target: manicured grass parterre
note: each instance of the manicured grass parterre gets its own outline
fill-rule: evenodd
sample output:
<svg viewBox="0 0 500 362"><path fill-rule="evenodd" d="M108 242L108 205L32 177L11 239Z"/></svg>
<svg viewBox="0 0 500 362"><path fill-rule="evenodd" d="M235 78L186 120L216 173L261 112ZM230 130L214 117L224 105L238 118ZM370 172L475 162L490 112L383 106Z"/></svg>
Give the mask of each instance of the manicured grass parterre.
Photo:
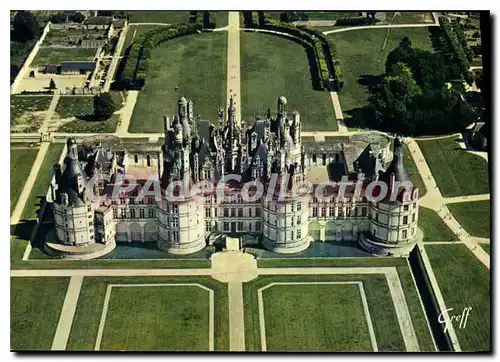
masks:
<svg viewBox="0 0 500 362"><path fill-rule="evenodd" d="M137 351L209 351L209 292L195 285L187 286L151 286L112 287L100 349L112 351L122 350ZM158 306L162 307L158 311Z"/></svg>
<svg viewBox="0 0 500 362"><path fill-rule="evenodd" d="M203 119L216 120L218 107L226 108L226 83L227 35L223 32L215 32L186 36L164 42L152 50L144 88L140 92L134 110L129 128L129 132L163 132L163 118L165 114L172 116L177 113L177 105L179 98L183 95L193 100L194 115L200 114ZM174 89L179 86L178 92Z"/></svg>
<svg viewBox="0 0 500 362"><path fill-rule="evenodd" d="M367 351L373 351L371 343L367 319L363 306L360 290L358 284L293 284L291 285L275 285L263 291L263 302L265 322L267 351ZM349 304L349 311L347 314L345 308Z"/></svg>
<svg viewBox="0 0 500 362"><path fill-rule="evenodd" d="M17 351L28 350L50 350L66 292L69 278L49 277L42 277L38 278L28 277L11 277L11 307L10 348Z"/></svg>
<svg viewBox="0 0 500 362"><path fill-rule="evenodd" d="M208 324L209 306L208 291L198 288L174 287L113 287L100 350L170 350L208 350ZM131 277L127 278L109 277L85 277L68 342L68 349L76 351L93 350L96 341L106 290L108 284L146 284L169 283L198 283L214 291L215 309L215 324L214 328L215 350L227 351L229 346L227 285L216 281L208 277Z"/></svg>
<svg viewBox="0 0 500 362"><path fill-rule="evenodd" d="M490 237L490 222L491 218L490 211L490 203L489 199L484 201L480 201L457 203L449 204L447 205L453 215L466 231L473 236L488 238Z"/></svg>
<svg viewBox="0 0 500 362"><path fill-rule="evenodd" d="M462 314L463 308L472 307L467 323L466 328L458 328L458 322L453 323L462 351L491 351L490 316L491 303L490 296L490 271L462 244L430 244L425 247L447 308L454 308L447 313L451 315Z"/></svg>
<svg viewBox="0 0 500 362"><path fill-rule="evenodd" d="M458 238L449 228L444 222L441 218L436 211L420 206L419 211L418 225L423 232L424 236L422 241L449 241L458 240Z"/></svg>
<svg viewBox="0 0 500 362"><path fill-rule="evenodd" d="M330 94L325 91L313 91L310 68L305 48L291 40L270 34L247 32L241 32L241 106L242 119L250 123L254 122L257 117L264 118L268 107L274 116L276 112L276 104L278 97L282 95L287 98L287 109L290 115L295 110L300 113L302 129L309 131L337 131L337 126Z"/></svg>
<svg viewBox="0 0 500 362"><path fill-rule="evenodd" d="M45 197L49 187L49 185L53 175L53 164L59 161L62 152L65 145L63 144L51 144L46 154L39 171L35 182L31 192L27 200L21 216L22 219L33 219L37 217L36 211L39 209L41 200Z"/></svg>
<svg viewBox="0 0 500 362"><path fill-rule="evenodd" d="M414 47L426 50L433 51L428 30L424 28L396 28L352 30L328 35L336 47L337 53L344 79L344 85L339 95L345 118L352 117L354 109L361 108L368 105L368 96L367 85L373 82L373 76L377 76L385 72L385 63L388 55L399 43L404 36L408 36Z"/></svg>
<svg viewBox="0 0 500 362"><path fill-rule="evenodd" d="M290 258L268 259L257 259L258 268L268 268L311 267L388 267L393 266L397 270L401 284L412 320L413 326L418 339L419 345L421 351L435 351L433 340L431 335L426 317L406 258L378 258ZM260 340L252 339L255 349L260 349ZM257 319L251 323L258 323ZM371 304L369 303L370 312L371 310ZM259 288L252 288L255 290Z"/></svg>
<svg viewBox="0 0 500 362"><path fill-rule="evenodd" d="M10 165L10 201L10 211L13 211L23 188L24 184L28 177L39 149L37 148L12 148L11 144Z"/></svg>
<svg viewBox="0 0 500 362"><path fill-rule="evenodd" d="M126 11L127 16L128 15L130 23L166 23L170 24L179 23L188 23L190 15L188 11L162 11L154 10L156 11L144 10L134 10L132 11Z"/></svg>
<svg viewBox="0 0 500 362"><path fill-rule="evenodd" d="M52 96L11 96L11 131L14 132L20 131L25 132L37 132L41 123L44 119L45 113L48 109L52 99Z"/></svg>
<svg viewBox="0 0 500 362"><path fill-rule="evenodd" d="M45 48L40 48L37 53L31 65L31 66L44 65L48 64L53 65L59 65L63 61L89 61L93 60L97 50L96 48L61 48L47 47Z"/></svg>
<svg viewBox="0 0 500 362"><path fill-rule="evenodd" d="M427 140L418 140L417 142L420 148L441 192L444 197L454 197L459 196L489 193L489 183L488 162L479 156L469 153L462 149L456 141L457 136L449 136L451 137Z"/></svg>
<svg viewBox="0 0 500 362"><path fill-rule="evenodd" d="M356 306L359 301L359 297L343 299L339 296L326 298L324 288L312 287L311 293L293 293L293 296L286 294L281 296L277 295L265 302L265 307L275 313L266 313L266 343L268 334L270 338L268 351L331 351L368 349L366 343L363 339L369 338L365 328L366 324ZM369 309L379 351L405 351L404 344L397 320L393 304L385 277L381 275L321 275L317 276L264 276L244 284L245 326L245 339L248 352L261 350L257 289L274 282L363 281ZM332 328L326 321L336 317L336 312L342 310L347 314L351 308L355 309L354 317L351 321L353 331L343 326L342 330L351 333L351 343L340 333L339 329ZM305 312L315 306L318 298L322 300L321 309L312 309L317 313ZM304 305L297 310L295 302L301 300ZM335 346L335 341L343 344ZM327 313L335 315L327 317ZM384 308L374 307L384 305ZM353 332L357 329L358 333Z"/></svg>

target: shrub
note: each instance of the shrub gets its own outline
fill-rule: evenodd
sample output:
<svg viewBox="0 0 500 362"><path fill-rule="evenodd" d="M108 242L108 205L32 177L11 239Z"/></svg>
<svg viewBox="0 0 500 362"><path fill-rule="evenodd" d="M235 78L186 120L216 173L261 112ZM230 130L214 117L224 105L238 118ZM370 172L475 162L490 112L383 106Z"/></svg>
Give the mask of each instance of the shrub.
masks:
<svg viewBox="0 0 500 362"><path fill-rule="evenodd" d="M116 106L111 96L108 92L104 92L93 97L94 109L94 115L97 120L104 120L109 118L116 110Z"/></svg>

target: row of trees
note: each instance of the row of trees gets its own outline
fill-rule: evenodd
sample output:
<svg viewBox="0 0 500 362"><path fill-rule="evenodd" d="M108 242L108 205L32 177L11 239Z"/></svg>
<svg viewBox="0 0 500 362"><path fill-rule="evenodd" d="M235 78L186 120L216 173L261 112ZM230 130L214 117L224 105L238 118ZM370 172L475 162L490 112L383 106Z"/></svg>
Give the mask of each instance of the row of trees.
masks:
<svg viewBox="0 0 500 362"><path fill-rule="evenodd" d="M443 134L462 130L473 121L475 116L472 110L464 100L459 91L451 87L446 82L447 69L442 55L415 48L414 49L408 37L404 37L396 48L388 56L386 63L386 71L373 86L369 87L370 96L369 97L370 105L375 115L375 127L391 131L411 135Z"/></svg>
<svg viewBox="0 0 500 362"><path fill-rule="evenodd" d="M439 20L440 25L450 49L453 54L456 61L458 67L464 79L468 84L472 84L474 81L473 75L470 70L470 62L467 57L464 50L464 46L460 43L456 33L453 27L448 19L444 17L440 17Z"/></svg>
<svg viewBox="0 0 500 362"><path fill-rule="evenodd" d="M68 19L70 22L81 23L85 20L85 16L80 12L74 12L70 15L68 16L63 12L59 12L51 15L49 19L51 23L57 23L55 24L61 23L65 23Z"/></svg>
<svg viewBox="0 0 500 362"><path fill-rule="evenodd" d="M210 20L210 11L190 11L189 14L189 23L192 24L199 24L201 25L203 29L214 29L216 25L215 21Z"/></svg>
<svg viewBox="0 0 500 362"><path fill-rule="evenodd" d="M177 24L154 29L138 37L127 50L125 60L125 65L119 75L119 82L121 86L127 89L139 89L143 87L145 83L145 79L151 52L154 47L165 41L182 36L199 32L202 30L202 26L198 23L194 24Z"/></svg>

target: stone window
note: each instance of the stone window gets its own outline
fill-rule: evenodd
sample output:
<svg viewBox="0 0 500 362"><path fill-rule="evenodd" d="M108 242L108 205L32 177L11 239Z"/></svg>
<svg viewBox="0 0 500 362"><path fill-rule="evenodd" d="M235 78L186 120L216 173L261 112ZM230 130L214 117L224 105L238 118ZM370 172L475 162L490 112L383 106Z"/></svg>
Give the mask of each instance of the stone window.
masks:
<svg viewBox="0 0 500 362"><path fill-rule="evenodd" d="M113 208L113 218L117 219L118 217L118 210L115 208Z"/></svg>
<svg viewBox="0 0 500 362"><path fill-rule="evenodd" d="M131 205L135 204L135 199L133 198L129 198L129 204L133 204Z"/></svg>
<svg viewBox="0 0 500 362"><path fill-rule="evenodd" d="M172 218L172 227L177 228L179 227L179 222L178 218L174 218L176 217Z"/></svg>
<svg viewBox="0 0 500 362"><path fill-rule="evenodd" d="M136 216L136 212L135 212L136 210L134 209L130 209L130 216L131 218L135 218Z"/></svg>
<svg viewBox="0 0 500 362"><path fill-rule="evenodd" d="M136 153L134 156L134 162L137 163L138 163L138 156Z"/></svg>
<svg viewBox="0 0 500 362"><path fill-rule="evenodd" d="M301 211L301 207L302 203L300 202L298 202L297 205L297 210L298 212Z"/></svg>
<svg viewBox="0 0 500 362"><path fill-rule="evenodd" d="M225 217L229 217L229 210L228 208L224 208L223 211L223 216Z"/></svg>
<svg viewBox="0 0 500 362"><path fill-rule="evenodd" d="M225 231L229 231L229 222L224 222L223 225L223 230Z"/></svg>
<svg viewBox="0 0 500 362"><path fill-rule="evenodd" d="M206 207L205 210L205 217L211 217L211 209L208 207Z"/></svg>
<svg viewBox="0 0 500 362"><path fill-rule="evenodd" d="M325 217L326 215L326 207L322 207L321 210L321 217Z"/></svg>
<svg viewBox="0 0 500 362"><path fill-rule="evenodd" d="M377 221L379 221L378 216L379 216L378 213L375 213L375 221L379 222Z"/></svg>
<svg viewBox="0 0 500 362"><path fill-rule="evenodd" d="M256 227L256 231L260 231L261 229L261 222L259 221L255 223Z"/></svg>
<svg viewBox="0 0 500 362"><path fill-rule="evenodd" d="M406 211L404 212L409 211L409 205L404 205L403 210Z"/></svg>
<svg viewBox="0 0 500 362"><path fill-rule="evenodd" d="M261 209L258 207L256 207L255 210L255 215L258 217L262 216L261 215Z"/></svg>
<svg viewBox="0 0 500 362"><path fill-rule="evenodd" d="M407 225L408 223L408 216L403 216L403 225Z"/></svg>
<svg viewBox="0 0 500 362"><path fill-rule="evenodd" d="M299 215L298 214L297 218L296 222L297 220L297 225L300 225L301 223L301 216Z"/></svg>
<svg viewBox="0 0 500 362"><path fill-rule="evenodd" d="M297 236L296 234L298 240L299 239L301 238L301 229L297 229Z"/></svg>
<svg viewBox="0 0 500 362"><path fill-rule="evenodd" d="M179 235L177 231L175 231L172 233L172 237L173 241L177 243L179 240Z"/></svg>
<svg viewBox="0 0 500 362"><path fill-rule="evenodd" d="M294 218L292 215L290 222L291 220L291 226L294 226Z"/></svg>
<svg viewBox="0 0 500 362"><path fill-rule="evenodd" d="M294 238L294 234L293 230L291 231L290 232L290 240L293 240Z"/></svg>
<svg viewBox="0 0 500 362"><path fill-rule="evenodd" d="M178 206L177 204L172 204L172 213L177 214L178 214L179 211Z"/></svg>
<svg viewBox="0 0 500 362"><path fill-rule="evenodd" d="M318 217L318 207L313 207L312 213L313 217Z"/></svg>
<svg viewBox="0 0 500 362"><path fill-rule="evenodd" d="M331 206L329 208L329 216L332 217L334 216L334 208L335 207Z"/></svg>
<svg viewBox="0 0 500 362"><path fill-rule="evenodd" d="M206 231L211 231L211 224L208 220L206 223Z"/></svg>
<svg viewBox="0 0 500 362"><path fill-rule="evenodd" d="M291 204L291 212L295 212L295 206L293 202Z"/></svg>
<svg viewBox="0 0 500 362"><path fill-rule="evenodd" d="M238 222L237 225L237 231L243 231L243 222Z"/></svg>
<svg viewBox="0 0 500 362"><path fill-rule="evenodd" d="M235 217L236 215L236 209L235 208L231 208L231 217Z"/></svg>
<svg viewBox="0 0 500 362"><path fill-rule="evenodd" d="M148 167L151 166L151 160L150 155L147 155L147 165Z"/></svg>
<svg viewBox="0 0 500 362"><path fill-rule="evenodd" d="M412 215L412 222L415 222L416 217L416 213L414 212Z"/></svg>
<svg viewBox="0 0 500 362"><path fill-rule="evenodd" d="M252 217L252 208L248 208L248 216L251 217Z"/></svg>
<svg viewBox="0 0 500 362"><path fill-rule="evenodd" d="M149 218L154 218L155 216L155 210L152 208L151 207L148 211Z"/></svg>
<svg viewBox="0 0 500 362"><path fill-rule="evenodd" d="M140 208L139 210L139 214L140 218L144 218L145 216L145 212L144 208Z"/></svg>
<svg viewBox="0 0 500 362"><path fill-rule="evenodd" d="M92 225L93 227L93 223L91 220L89 223L90 228Z"/></svg>
<svg viewBox="0 0 500 362"><path fill-rule="evenodd" d="M238 217L243 217L243 208L239 208L238 211Z"/></svg>
<svg viewBox="0 0 500 362"><path fill-rule="evenodd" d="M367 207L362 207L362 216L367 216Z"/></svg>
<svg viewBox="0 0 500 362"><path fill-rule="evenodd" d="M403 230L402 233L402 238L405 239L407 238L407 230Z"/></svg>
<svg viewBox="0 0 500 362"><path fill-rule="evenodd" d="M125 218L126 216L126 210L122 208L123 209L120 209L121 216L120 214L120 216L121 218Z"/></svg>

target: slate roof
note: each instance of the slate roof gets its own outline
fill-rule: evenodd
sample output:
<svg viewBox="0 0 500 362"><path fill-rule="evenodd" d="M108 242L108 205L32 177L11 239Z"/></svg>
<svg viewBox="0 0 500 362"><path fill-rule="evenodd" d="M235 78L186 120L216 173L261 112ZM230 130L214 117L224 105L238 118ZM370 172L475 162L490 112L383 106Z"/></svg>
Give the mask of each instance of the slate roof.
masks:
<svg viewBox="0 0 500 362"><path fill-rule="evenodd" d="M114 19L112 16L98 16L96 17L89 17L85 23L85 24L90 25L111 25Z"/></svg>
<svg viewBox="0 0 500 362"><path fill-rule="evenodd" d="M78 70L82 69L89 70L94 70L96 67L96 63L92 61L65 61L61 62L61 69L62 71L69 70Z"/></svg>

